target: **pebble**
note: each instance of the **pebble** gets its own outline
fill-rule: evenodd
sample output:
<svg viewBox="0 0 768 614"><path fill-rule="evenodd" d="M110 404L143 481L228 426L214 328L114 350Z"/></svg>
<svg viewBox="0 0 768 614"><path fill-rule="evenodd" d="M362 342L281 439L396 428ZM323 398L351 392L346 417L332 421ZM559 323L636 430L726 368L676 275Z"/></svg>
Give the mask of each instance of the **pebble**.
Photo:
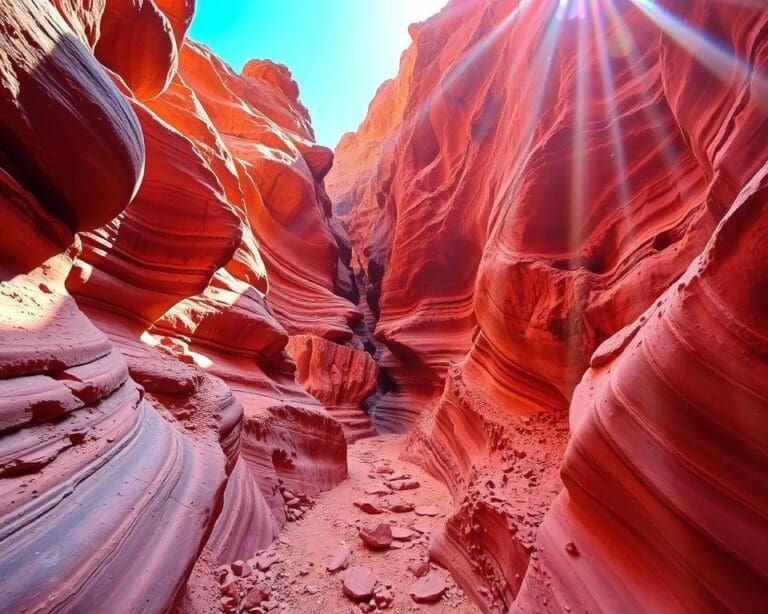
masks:
<svg viewBox="0 0 768 614"><path fill-rule="evenodd" d="M569 542L565 545L565 549L570 555L575 556L579 556L579 551L576 546L573 542Z"/></svg>

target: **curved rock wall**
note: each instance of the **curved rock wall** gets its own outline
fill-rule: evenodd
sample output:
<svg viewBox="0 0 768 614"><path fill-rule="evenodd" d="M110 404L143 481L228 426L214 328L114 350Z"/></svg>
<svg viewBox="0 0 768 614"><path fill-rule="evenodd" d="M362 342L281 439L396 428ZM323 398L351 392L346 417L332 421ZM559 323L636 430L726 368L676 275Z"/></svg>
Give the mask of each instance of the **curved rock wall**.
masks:
<svg viewBox="0 0 768 614"><path fill-rule="evenodd" d="M529 568L515 611L614 610L681 608L702 611L747 611L768 596L768 512L765 477L766 385L768 326L765 316L766 294L758 288L765 283L768 229L768 165L764 165L737 197L700 257L639 319L606 342L592 355L592 365L576 390L571 407L571 437L562 469L567 490L557 498L538 535L539 565Z"/></svg>
<svg viewBox="0 0 768 614"><path fill-rule="evenodd" d="M291 334L307 335L331 354L358 351L334 344L350 342L360 312L344 295L353 295L345 233L332 220L322 181L332 162L332 152L315 144L308 114L286 68L269 62L250 62L240 76L185 36L195 7L191 0L1 0L0 5L0 217L0 485L3 495L0 510L0 592L8 608L20 611L78 611L98 609L107 601L120 611L166 611L179 603L194 567L249 557L272 541L286 518L282 490L312 495L346 476L346 441L341 424L296 381L296 367L286 349ZM376 376L375 367L366 354L356 386L331 393L338 406L358 406Z"/></svg>
<svg viewBox="0 0 768 614"><path fill-rule="evenodd" d="M757 301L761 266L742 252L744 290L723 286L715 293L690 287L690 301L716 299L737 337L721 357L703 356L697 341L677 366L703 360L702 372L691 367L684 393L653 399L657 379L679 391L672 359L662 365L650 354L647 367L622 353L621 395L614 366L586 372L600 344L622 345L624 327L650 320L647 310L666 294L728 223L715 230L764 163L767 11L754 3L660 2L470 2L454 0L437 16L411 29L413 43L403 57L399 77L381 87L359 132L341 139L327 186L349 232L362 295L375 318L375 338L385 345L379 365L392 384L372 412L376 425L388 430L413 430L408 453L451 486L457 511L431 545L432 555L448 566L486 610L562 611L633 609L647 598L660 609L742 608L744 595L760 595L768 570L760 555L737 555L741 546L727 538L733 525L764 536L765 502L736 494L768 461L736 423L723 420L715 403L689 390L701 380L703 391L720 386L749 416L753 401L765 410L765 396L735 373L705 384L707 368L743 355L754 372L765 365L762 312ZM723 514L689 510L688 489L708 490L712 503L723 501ZM731 467L732 450L746 446L751 470L712 474L705 466ZM649 432L668 458L661 472L655 450L642 443ZM750 245L760 231L742 225L732 231ZM632 558L621 554L627 531L634 532ZM689 325L706 327L692 305ZM569 416L572 432L560 480ZM683 437L678 419L698 424ZM673 489L686 505L669 509ZM754 336L737 333L745 317ZM723 575L710 586L706 573ZM685 319L687 303L674 318ZM725 526L707 524L717 516Z"/></svg>

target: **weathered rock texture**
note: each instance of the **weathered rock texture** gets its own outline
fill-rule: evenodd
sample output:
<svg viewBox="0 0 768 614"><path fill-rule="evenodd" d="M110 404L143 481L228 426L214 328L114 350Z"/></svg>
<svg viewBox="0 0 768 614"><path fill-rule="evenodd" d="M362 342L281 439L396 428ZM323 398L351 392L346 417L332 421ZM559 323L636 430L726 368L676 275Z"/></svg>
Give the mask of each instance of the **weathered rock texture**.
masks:
<svg viewBox="0 0 768 614"><path fill-rule="evenodd" d="M353 296L348 260L350 251L342 229L332 222L323 184L333 153L315 143L308 116L286 67L254 60L239 74L185 37L195 7L192 0L0 0L0 487L0 597L8 611L96 611L108 602L114 611L166 611L183 598L187 579L205 547L222 562L247 557L271 542L285 517L283 490L309 496L337 483L347 475L344 428L326 409L325 402L357 431L371 431L361 406L377 375L371 358L350 345L360 312L344 295ZM292 334L317 349L320 360L356 370L354 384L338 378L311 388L325 399L310 395L296 380L296 366L286 349Z"/></svg>
<svg viewBox="0 0 768 614"><path fill-rule="evenodd" d="M7 611L147 611L237 609L237 596L201 595L215 563L249 558L312 505L314 495L346 477L346 443L381 430L411 431L407 455L449 485L454 510L432 537L430 552L486 611L748 611L768 601L768 150L768 9L748 0L591 0L452 0L441 14L411 29L414 44L403 54L399 77L382 85L358 134L344 136L336 155L318 144L288 69L267 61L251 61L240 74L185 37L195 8L193 0L0 0L0 598ZM375 487L353 504L367 513L438 517L441 507L415 505L400 493L377 498ZM447 585L432 573L413 587L417 600L438 599ZM348 588L357 566L344 575L349 594L370 597L375 585ZM369 541L401 546L398 535L364 534ZM405 475L382 489L420 488Z"/></svg>
<svg viewBox="0 0 768 614"><path fill-rule="evenodd" d="M437 16L411 29L413 43L402 57L400 75L381 87L357 133L342 138L327 186L349 235L362 300L373 315L376 339L384 345L380 365L391 387L371 411L376 425L388 430L413 430L410 455L451 486L457 511L432 543L432 556L443 562L488 611L742 610L768 597L768 505L762 480L768 466L764 444L768 399L763 373L768 366L764 244L768 51L768 10L754 2L535 2L454 0Z"/></svg>
<svg viewBox="0 0 768 614"><path fill-rule="evenodd" d="M331 414L341 421L349 442L375 433L365 407L366 399L375 391L378 368L373 358L363 350L336 344L320 337L308 335L292 336L287 347L297 365L297 380L311 394L327 407Z"/></svg>

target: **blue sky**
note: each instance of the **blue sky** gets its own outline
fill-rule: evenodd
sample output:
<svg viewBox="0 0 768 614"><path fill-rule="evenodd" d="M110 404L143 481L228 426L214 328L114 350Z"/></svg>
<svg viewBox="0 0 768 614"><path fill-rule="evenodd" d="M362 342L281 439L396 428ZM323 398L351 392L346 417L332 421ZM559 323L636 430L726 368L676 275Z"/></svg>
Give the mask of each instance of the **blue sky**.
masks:
<svg viewBox="0 0 768 614"><path fill-rule="evenodd" d="M396 74L401 52L409 45L408 24L423 20L439 10L447 0L198 0L190 37L208 46L239 71L249 58L266 58L286 64L291 70L300 87L302 101L310 110L318 142L334 148L342 133L355 130L366 114L368 103L382 81Z"/></svg>

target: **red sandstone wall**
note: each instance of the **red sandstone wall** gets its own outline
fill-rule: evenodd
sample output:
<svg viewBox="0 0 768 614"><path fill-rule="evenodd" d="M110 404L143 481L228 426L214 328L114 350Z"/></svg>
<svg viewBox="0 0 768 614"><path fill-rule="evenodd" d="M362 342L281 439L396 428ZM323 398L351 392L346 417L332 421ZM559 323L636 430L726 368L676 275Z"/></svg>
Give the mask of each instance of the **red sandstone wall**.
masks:
<svg viewBox="0 0 768 614"><path fill-rule="evenodd" d="M29 607L95 610L108 601L117 611L166 610L183 596L185 582L206 545L220 561L248 556L271 541L285 517L281 488L312 495L346 476L346 443L342 424L296 382L295 365L286 350L291 334L345 356L348 365L359 365L359 380L349 399L340 383L325 390L338 406L356 407L355 424L371 430L358 406L377 375L368 354L336 343L349 341L360 312L342 295L350 291L344 232L330 224L330 205L322 184L333 154L315 143L309 120L287 68L267 62L250 62L239 76L207 50L185 39L195 2L163 0L0 0L0 167L0 490L0 595L6 608L21 612Z"/></svg>
<svg viewBox="0 0 768 614"><path fill-rule="evenodd" d="M163 610L178 602L205 546L220 560L234 560L269 542L285 519L281 488L312 494L346 475L346 441L373 432L362 407L378 373L363 345L377 354L380 373L373 420L387 430L413 429L409 453L450 485L456 508L430 549L487 611L744 610L768 598L766 449L766 151L766 11L753 2L660 2L737 52L742 63L714 54L706 67L625 2L601 0L592 21L557 14L556 0L530 2L516 18L517 0L453 0L441 15L411 30L415 42L402 58L400 76L382 86L359 133L343 138L327 183L345 231L333 220L324 185L333 154L314 143L309 116L285 67L252 61L239 76L207 50L184 39L195 3L181 0L0 0L0 559L2 604L9 610L39 608Z"/></svg>
<svg viewBox="0 0 768 614"><path fill-rule="evenodd" d="M386 346L380 365L393 384L373 410L375 424L398 432L415 426L409 453L452 487L457 510L431 548L488 610L557 611L625 611L652 604L651 609L744 609L747 595L765 597L768 564L746 541L765 549L767 505L753 479L768 467L768 459L752 436L765 425L766 391L752 375L766 367L762 278L764 267L755 253L763 223L762 173L768 160L764 103L768 13L754 3L665 1L661 4L741 57L709 55L707 67L626 1L585 3L585 19L558 11L559 2L455 1L435 17L412 29L413 44L404 55L399 76L381 88L357 134L343 137L327 186L349 232L364 296L376 317L375 337ZM744 267L732 285L724 280L737 261ZM734 410L726 419L716 389ZM560 464L570 425L571 433L560 480ZM629 344L623 327L640 329Z"/></svg>

